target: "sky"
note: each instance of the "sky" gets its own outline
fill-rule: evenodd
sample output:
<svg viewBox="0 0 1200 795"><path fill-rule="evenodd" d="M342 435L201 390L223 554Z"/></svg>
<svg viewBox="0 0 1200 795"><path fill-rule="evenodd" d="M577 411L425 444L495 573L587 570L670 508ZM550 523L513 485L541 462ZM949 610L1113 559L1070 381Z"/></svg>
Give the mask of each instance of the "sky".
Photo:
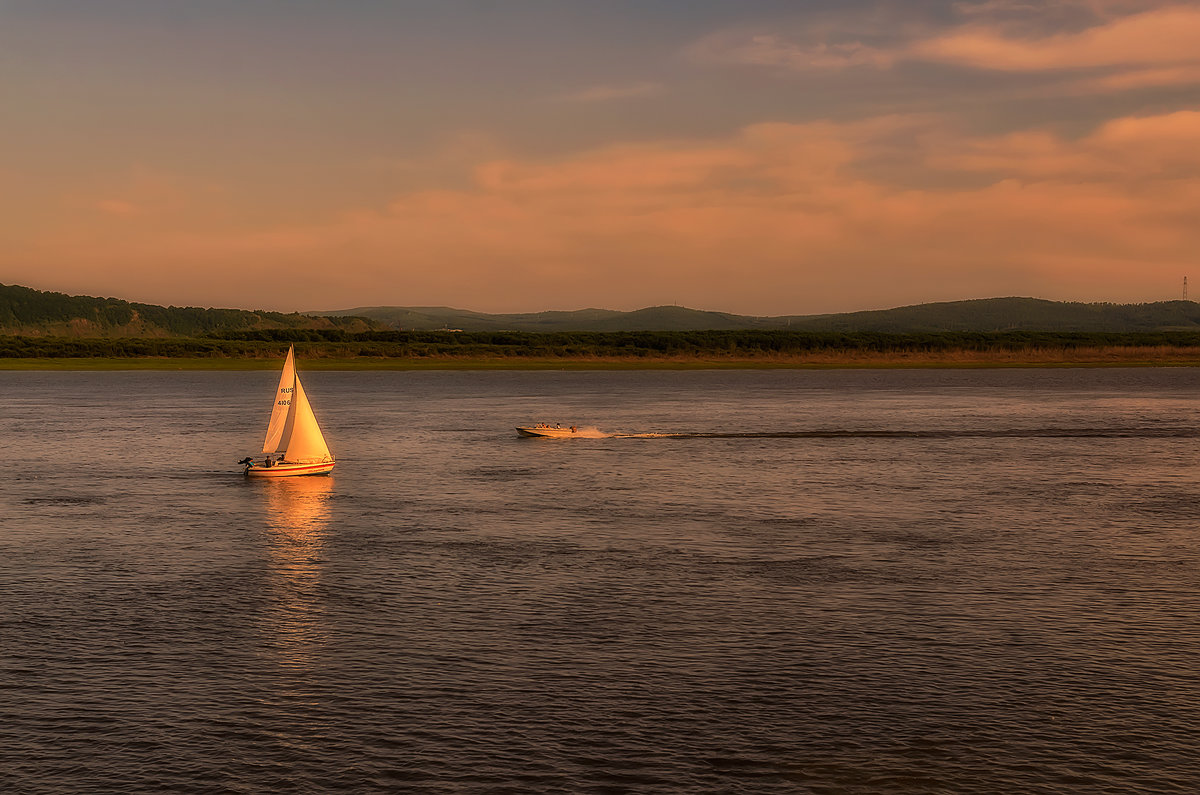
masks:
<svg viewBox="0 0 1200 795"><path fill-rule="evenodd" d="M1200 249L1200 3L1165 0L402 0L0 0L0 283L153 303L301 311L385 305L450 306L492 313L595 307L623 310L666 304L755 315L814 314L998 296L1126 303L1178 299Z"/></svg>

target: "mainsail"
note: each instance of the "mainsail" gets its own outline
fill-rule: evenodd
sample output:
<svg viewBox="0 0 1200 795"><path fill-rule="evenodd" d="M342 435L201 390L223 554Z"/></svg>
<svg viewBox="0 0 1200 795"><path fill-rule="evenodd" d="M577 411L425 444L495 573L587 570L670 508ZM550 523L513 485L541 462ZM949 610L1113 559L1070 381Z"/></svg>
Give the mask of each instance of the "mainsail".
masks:
<svg viewBox="0 0 1200 795"><path fill-rule="evenodd" d="M294 463L318 463L333 460L295 370L293 349L290 348L276 395L263 449L265 453L283 453L286 461Z"/></svg>

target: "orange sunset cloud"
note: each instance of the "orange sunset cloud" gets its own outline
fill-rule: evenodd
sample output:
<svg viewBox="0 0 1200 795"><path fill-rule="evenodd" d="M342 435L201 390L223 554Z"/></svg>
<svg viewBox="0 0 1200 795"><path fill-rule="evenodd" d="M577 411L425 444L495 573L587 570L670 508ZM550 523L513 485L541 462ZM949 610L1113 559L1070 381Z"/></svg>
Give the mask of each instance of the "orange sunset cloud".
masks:
<svg viewBox="0 0 1200 795"><path fill-rule="evenodd" d="M934 297L989 294L1014 273L1040 289L1101 297L1114 292L1160 290L1186 268L1200 242L1191 209L1200 197L1200 159L1191 143L1200 128L1200 112L1183 111L1157 116L1114 119L1075 140L1041 129L994 137L965 137L938 118L893 116L852 123L764 124L748 126L729 138L612 146L552 159L512 158L469 164L474 184L459 190L432 188L400 194L383 209L344 211L321 223L246 233L213 225L195 226L186 212L131 237L127 218L120 227L94 222L28 253L31 257L75 261L84 269L125 263L153 284L164 263L198 284L227 280L265 289L283 273L293 277L275 287L286 294L291 282L315 285L334 306L368 293L383 303L412 303L415 295L497 311L512 306L493 298L511 284L550 288L557 308L624 304L630 284L663 301L712 303L695 286L718 284L730 311L824 311L844 302L850 288L880 303L901 303ZM875 172L880 159L917 159L935 172L973 175L968 184L900 183ZM372 284L400 282L389 294L371 293Z"/></svg>
<svg viewBox="0 0 1200 795"><path fill-rule="evenodd" d="M969 27L917 43L910 49L910 54L919 58L964 64L980 68L1007 71L1032 71L1117 66L1158 66L1172 64L1200 64L1200 50L1195 46L1200 37L1200 8L1177 6L1161 8L1118 18L1082 31L1049 36L1025 37L1005 36L1001 31L984 26Z"/></svg>
<svg viewBox="0 0 1200 795"><path fill-rule="evenodd" d="M589 19L513 13L527 24L481 29L471 15L440 20L471 46L430 48L399 11L372 7L344 39L328 39L326 19L302 17L286 32L255 16L233 31L219 18L173 39L171 60L140 21L46 17L32 4L26 38L0 30L0 41L30 65L25 77L5 84L16 92L0 153L3 282L159 302L307 310L379 304L451 305L487 311L638 307L671 302L748 314L826 312L1012 293L1073 300L1148 301L1173 296L1200 243L1193 217L1200 180L1200 110L1186 88L1200 79L1200 9L1186 3L1115 0L936 2L927 7L846 0L783 13L766 3L755 14L706 6L684 15L577 6ZM58 113L54 125L40 122L45 102ZM212 56L219 32L230 57ZM59 69L71 57L91 68ZM33 42L74 42L46 51Z"/></svg>
<svg viewBox="0 0 1200 795"><path fill-rule="evenodd" d="M998 2L962 3L955 6L966 23L941 30L892 23L888 18L846 21L844 31L828 24L799 32L796 42L779 33L729 31L707 37L688 48L689 57L702 62L770 68L792 72L839 71L854 67L892 68L904 62L920 61L1011 73L1067 72L1096 72L1069 85L1076 90L1113 91L1200 82L1200 9L1193 6L1093 2L1069 0L1046 8L1026 3ZM1047 10L1069 11L1073 9L1091 16L1091 25L1057 32L1040 25Z"/></svg>

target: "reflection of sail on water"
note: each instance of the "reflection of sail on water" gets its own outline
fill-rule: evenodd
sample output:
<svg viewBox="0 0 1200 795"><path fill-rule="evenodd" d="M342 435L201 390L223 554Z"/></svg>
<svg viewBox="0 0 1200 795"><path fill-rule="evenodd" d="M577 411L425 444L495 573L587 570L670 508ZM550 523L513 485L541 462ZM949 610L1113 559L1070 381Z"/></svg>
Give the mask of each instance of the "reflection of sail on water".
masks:
<svg viewBox="0 0 1200 795"><path fill-rule="evenodd" d="M333 482L328 479L318 478L284 480L266 492L269 512L269 524L276 539L286 539L289 544L306 546L313 545L319 549L327 532L330 513L329 500L332 494Z"/></svg>
<svg viewBox="0 0 1200 795"><path fill-rule="evenodd" d="M320 620L322 609L319 593L321 557L329 525L333 482L324 478L290 478L274 483L266 493L269 521L268 552L270 567L270 590L275 598L273 606L267 613L270 629L277 636L283 663L303 664L323 639Z"/></svg>

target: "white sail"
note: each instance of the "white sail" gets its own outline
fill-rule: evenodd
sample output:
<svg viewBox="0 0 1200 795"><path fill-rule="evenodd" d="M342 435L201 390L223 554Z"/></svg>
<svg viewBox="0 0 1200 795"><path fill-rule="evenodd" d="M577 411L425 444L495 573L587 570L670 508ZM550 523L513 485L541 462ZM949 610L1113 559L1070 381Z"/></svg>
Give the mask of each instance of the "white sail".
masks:
<svg viewBox="0 0 1200 795"><path fill-rule="evenodd" d="M286 359L273 406L263 447L263 453L275 453L286 448L285 431L288 423L293 396L294 386L296 381L293 348L290 346Z"/></svg>
<svg viewBox="0 0 1200 795"><path fill-rule="evenodd" d="M294 387L288 421L282 444L286 445L285 460L294 463L317 463L333 461L330 452L321 432L298 376L294 380Z"/></svg>

